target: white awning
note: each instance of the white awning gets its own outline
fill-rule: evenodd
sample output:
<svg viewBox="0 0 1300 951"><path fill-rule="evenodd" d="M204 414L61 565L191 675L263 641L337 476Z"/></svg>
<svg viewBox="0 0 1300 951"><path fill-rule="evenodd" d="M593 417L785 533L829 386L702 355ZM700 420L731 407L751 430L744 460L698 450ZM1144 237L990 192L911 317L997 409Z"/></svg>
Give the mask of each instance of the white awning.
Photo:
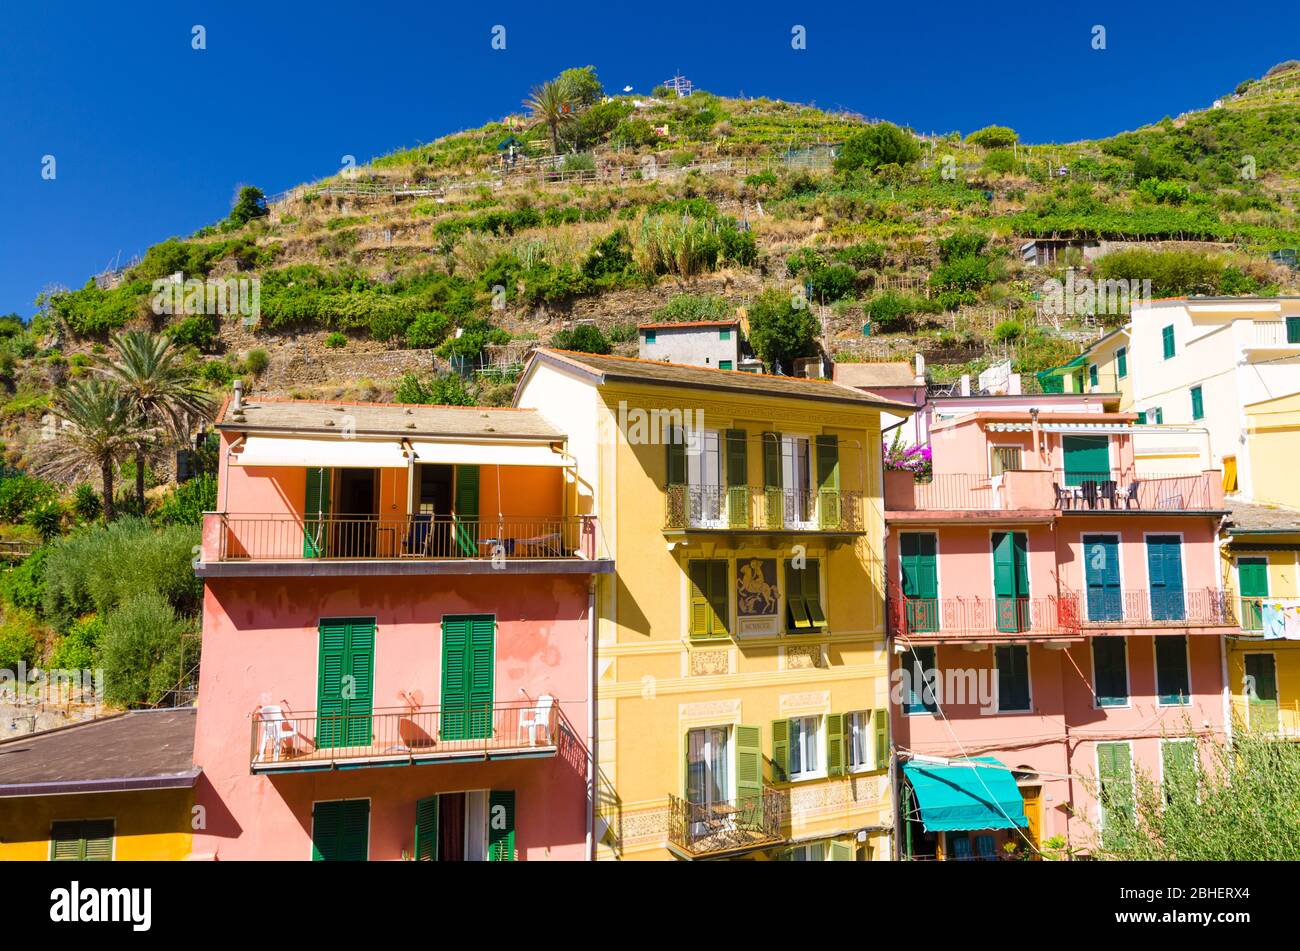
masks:
<svg viewBox="0 0 1300 951"><path fill-rule="evenodd" d="M353 468L407 468L408 461L398 440L370 441L344 438L342 434L337 437L326 439L313 439L251 435L246 437L241 451L231 454L232 463L242 466L291 466Z"/></svg>
<svg viewBox="0 0 1300 951"><path fill-rule="evenodd" d="M467 464L525 466L565 466L572 462L569 458L551 448L549 444L529 443L496 443L432 442L412 441L417 463Z"/></svg>
<svg viewBox="0 0 1300 951"><path fill-rule="evenodd" d="M1130 434L1143 431L1142 429L1129 424L1107 423L1042 423L1038 428L1043 432L1074 434ZM1032 423L989 423L987 429L993 432L1031 432L1033 428Z"/></svg>

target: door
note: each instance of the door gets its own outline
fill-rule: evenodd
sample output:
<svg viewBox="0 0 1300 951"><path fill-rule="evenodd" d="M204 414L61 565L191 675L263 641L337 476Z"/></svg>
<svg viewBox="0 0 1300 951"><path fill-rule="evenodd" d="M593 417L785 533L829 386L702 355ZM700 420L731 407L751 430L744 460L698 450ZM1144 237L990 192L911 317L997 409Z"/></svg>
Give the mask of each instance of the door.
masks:
<svg viewBox="0 0 1300 951"><path fill-rule="evenodd" d="M1064 459L1065 481L1066 486L1079 486L1085 481L1099 482L1110 478L1109 437L1104 435L1063 435L1062 442Z"/></svg>
<svg viewBox="0 0 1300 951"><path fill-rule="evenodd" d="M1180 537L1175 535L1152 535L1147 537L1148 566L1150 585L1151 615L1153 620L1182 620L1185 615L1184 595Z"/></svg>
<svg viewBox="0 0 1300 951"><path fill-rule="evenodd" d="M318 685L316 743L317 749L370 745L372 733L373 678L375 619L322 619L319 626Z"/></svg>
<svg viewBox="0 0 1300 951"><path fill-rule="evenodd" d="M799 529L810 529L814 527L812 523L812 479L810 445L808 437L782 436L781 457L781 478L785 496L784 521L787 527Z"/></svg>
<svg viewBox="0 0 1300 951"><path fill-rule="evenodd" d="M718 528L727 527L723 515L723 494L722 449L719 431L704 430L691 433L692 445L688 446L686 456L690 522L691 527Z"/></svg>
<svg viewBox="0 0 1300 951"><path fill-rule="evenodd" d="M1248 653L1244 655L1245 679L1244 687L1248 704L1248 725L1253 731L1276 732L1279 724L1276 660L1272 653Z"/></svg>
<svg viewBox="0 0 1300 951"><path fill-rule="evenodd" d="M1024 810L1028 824L1026 832L1035 849L1039 847L1042 840L1042 787L1038 785L1031 786L1021 786L1020 790L1024 803Z"/></svg>
<svg viewBox="0 0 1300 951"><path fill-rule="evenodd" d="M485 739L492 736L494 693L494 649L495 617L488 615L475 616L446 616L442 623L443 644L440 735L443 740Z"/></svg>
<svg viewBox="0 0 1300 951"><path fill-rule="evenodd" d="M480 537L479 526L479 497L480 471L478 465L456 465L455 470L455 479L453 525L453 535L456 553L464 557L477 557Z"/></svg>
<svg viewBox="0 0 1300 951"><path fill-rule="evenodd" d="M1020 632L1029 629L1029 617L1027 557L1027 536L1020 532L999 532L992 535L997 625L997 630L1005 632Z"/></svg>
<svg viewBox="0 0 1300 951"><path fill-rule="evenodd" d="M1087 618L1092 621L1118 621L1123 619L1122 595L1120 588L1119 555L1119 538L1112 535L1088 535L1083 537L1087 601Z"/></svg>
<svg viewBox="0 0 1300 951"><path fill-rule="evenodd" d="M902 590L908 632L931 632L939 630L937 591L937 536L929 533L905 533L900 535L900 544L902 579Z"/></svg>
<svg viewBox="0 0 1300 951"><path fill-rule="evenodd" d="M307 468L304 509L304 533L302 553L304 558L318 558L326 556L328 516L331 508L331 469L318 468Z"/></svg>
<svg viewBox="0 0 1300 951"><path fill-rule="evenodd" d="M1260 557L1238 558L1239 585L1241 602L1241 626L1242 630L1257 631L1262 630L1262 602L1268 595L1267 559Z"/></svg>
<svg viewBox="0 0 1300 951"><path fill-rule="evenodd" d="M687 757L686 798L692 837L708 834L716 823L725 822L730 796L730 770L729 731L725 726L689 730L687 736Z"/></svg>
<svg viewBox="0 0 1300 951"><path fill-rule="evenodd" d="M337 499L331 550L335 555L346 558L373 557L375 550L378 505L377 500L378 469L369 468L346 468L338 470L335 476Z"/></svg>

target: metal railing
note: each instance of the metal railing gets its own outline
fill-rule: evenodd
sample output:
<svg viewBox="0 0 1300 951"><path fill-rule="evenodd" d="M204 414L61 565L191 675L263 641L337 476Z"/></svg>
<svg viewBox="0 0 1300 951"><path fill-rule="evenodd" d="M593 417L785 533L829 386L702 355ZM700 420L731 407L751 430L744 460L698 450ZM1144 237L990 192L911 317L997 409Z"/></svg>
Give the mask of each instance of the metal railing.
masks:
<svg viewBox="0 0 1300 951"><path fill-rule="evenodd" d="M665 490L665 530L699 529L754 529L758 530L860 532L865 531L861 492L833 489L798 490L741 485L668 485Z"/></svg>
<svg viewBox="0 0 1300 951"><path fill-rule="evenodd" d="M1238 599L1240 627L1244 631L1258 632L1263 631L1263 605L1266 599L1259 597L1243 597Z"/></svg>
<svg viewBox="0 0 1300 951"><path fill-rule="evenodd" d="M553 752L558 743L561 718L556 702L543 700L508 704L466 704L452 707L382 708L359 713L312 711L297 713L264 711L253 718L251 730L250 764L253 769L289 769L305 765L369 761L381 763L453 759L461 757Z"/></svg>
<svg viewBox="0 0 1300 951"><path fill-rule="evenodd" d="M986 474L966 473L942 473L915 479L907 483L909 496L905 499L886 497L886 508L906 508L919 511L928 510L988 510L1002 507L993 477ZM886 479L887 496L894 496L896 492L890 491L894 479Z"/></svg>
<svg viewBox="0 0 1300 951"><path fill-rule="evenodd" d="M486 517L475 519L428 515L324 516L269 515L220 513L219 557L220 561L325 559L346 560L401 559L594 559L600 550L595 516L545 517Z"/></svg>
<svg viewBox="0 0 1300 951"><path fill-rule="evenodd" d="M996 636L1002 634L1071 634L1077 630L1070 613L1062 609L1062 601L1056 597L1032 598L913 598L891 593L887 600L887 614L891 633L907 636L918 635Z"/></svg>
<svg viewBox="0 0 1300 951"><path fill-rule="evenodd" d="M1054 486L1056 506L1064 512L1090 512L1111 510L1162 511L1194 511L1222 507L1212 491L1209 476L1203 473L1149 475L1136 473L1132 470L1078 471L1054 470Z"/></svg>
<svg viewBox="0 0 1300 951"><path fill-rule="evenodd" d="M1183 591L1175 588L1168 591L1136 589L1120 590L1096 590L1085 593L1067 592L1061 595L1062 614L1073 626L1087 628L1190 626L1212 627L1237 625L1232 595L1213 588L1199 588Z"/></svg>
<svg viewBox="0 0 1300 951"><path fill-rule="evenodd" d="M1259 347L1269 347L1295 345L1300 342L1292 339L1293 334L1289 333L1286 320L1255 320L1253 324L1252 341L1253 345Z"/></svg>
<svg viewBox="0 0 1300 951"><path fill-rule="evenodd" d="M783 813L782 798L776 790L764 788L761 794L732 802L700 803L691 802L669 795L670 808L668 834L669 843L688 855L702 857L777 844L783 840L781 825Z"/></svg>
<svg viewBox="0 0 1300 951"><path fill-rule="evenodd" d="M1300 738L1300 701L1285 702L1276 700L1271 701L1253 700L1237 696L1232 700L1234 713L1243 725L1253 732L1268 735L1291 738Z"/></svg>

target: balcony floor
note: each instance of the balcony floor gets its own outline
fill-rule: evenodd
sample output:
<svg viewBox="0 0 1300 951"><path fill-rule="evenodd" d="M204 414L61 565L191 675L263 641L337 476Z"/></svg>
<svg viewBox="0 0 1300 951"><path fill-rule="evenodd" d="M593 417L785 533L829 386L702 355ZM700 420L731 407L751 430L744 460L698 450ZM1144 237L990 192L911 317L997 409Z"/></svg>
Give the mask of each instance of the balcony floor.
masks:
<svg viewBox="0 0 1300 951"><path fill-rule="evenodd" d="M614 569L613 559L570 558L540 559L508 558L496 563L489 559L429 559L421 558L369 559L253 559L200 562L196 568L195 575L204 578L241 577L317 577L411 575L536 574L611 574Z"/></svg>
<svg viewBox="0 0 1300 951"><path fill-rule="evenodd" d="M282 754L279 759L272 759L271 754L252 760L251 770L255 773L301 772L359 768L447 763L480 762L491 760L545 758L557 755L558 747L555 743L540 743L533 745L509 739L449 741L440 746L436 742L426 747L407 747L400 744L376 744L366 747L354 746L307 750L296 755Z"/></svg>

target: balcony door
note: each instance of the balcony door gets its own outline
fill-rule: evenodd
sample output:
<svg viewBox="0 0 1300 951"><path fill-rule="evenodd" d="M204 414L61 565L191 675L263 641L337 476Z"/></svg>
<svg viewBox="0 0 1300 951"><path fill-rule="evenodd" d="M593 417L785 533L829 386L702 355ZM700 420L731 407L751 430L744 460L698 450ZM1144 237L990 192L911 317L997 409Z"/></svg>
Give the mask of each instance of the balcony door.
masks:
<svg viewBox="0 0 1300 951"><path fill-rule="evenodd" d="M373 672L376 624L374 618L321 619L319 626L317 721L315 746L319 749L369 746L372 738Z"/></svg>
<svg viewBox="0 0 1300 951"><path fill-rule="evenodd" d="M806 530L815 528L812 483L811 440L806 436L781 435L781 475L784 492L784 523L787 527Z"/></svg>
<svg viewBox="0 0 1300 951"><path fill-rule="evenodd" d="M901 533L900 538L901 576L907 632L931 632L939 630L939 619L937 589L937 536L932 533Z"/></svg>
<svg viewBox="0 0 1300 951"><path fill-rule="evenodd" d="M1087 616L1090 621L1119 621L1123 619L1123 608L1119 566L1119 537L1114 535L1084 535L1083 540L1086 586Z"/></svg>
<svg viewBox="0 0 1300 951"><path fill-rule="evenodd" d="M1185 606L1181 549L1181 537L1177 535L1148 535L1147 540L1147 552L1151 616L1153 620L1182 620L1185 616Z"/></svg>
<svg viewBox="0 0 1300 951"><path fill-rule="evenodd" d="M722 447L719 431L713 430L697 430L690 433L686 456L687 480L689 488L688 499L690 522L691 527L710 528L727 528Z"/></svg>
<svg viewBox="0 0 1300 951"><path fill-rule="evenodd" d="M1244 657L1245 684L1244 688L1248 704L1248 724L1252 731L1273 732L1278 731L1279 717L1277 671L1275 655L1271 653L1246 653Z"/></svg>
<svg viewBox="0 0 1300 951"><path fill-rule="evenodd" d="M732 818L729 814L732 779L730 727L709 727L687 731L686 797L691 837L698 837L708 835L723 828L732 829Z"/></svg>
<svg viewBox="0 0 1300 951"><path fill-rule="evenodd" d="M1267 559L1262 557L1238 558L1239 587L1241 600L1241 629L1249 631L1259 631L1263 630L1262 617L1262 601L1268 597L1268 586Z"/></svg>
<svg viewBox="0 0 1300 951"><path fill-rule="evenodd" d="M1027 535L1022 532L995 532L992 537L997 630L1005 632L1021 632L1030 628L1029 606L1029 585L1027 565Z"/></svg>
<svg viewBox="0 0 1300 951"><path fill-rule="evenodd" d="M485 739L493 736L494 680L495 668L494 653L495 619L492 615L446 616L442 622L442 667L440 705L440 736L443 741Z"/></svg>
<svg viewBox="0 0 1300 951"><path fill-rule="evenodd" d="M330 554L336 557L353 558L368 558L375 556L378 509L378 482L379 470L371 468L340 468L334 474L335 505Z"/></svg>

